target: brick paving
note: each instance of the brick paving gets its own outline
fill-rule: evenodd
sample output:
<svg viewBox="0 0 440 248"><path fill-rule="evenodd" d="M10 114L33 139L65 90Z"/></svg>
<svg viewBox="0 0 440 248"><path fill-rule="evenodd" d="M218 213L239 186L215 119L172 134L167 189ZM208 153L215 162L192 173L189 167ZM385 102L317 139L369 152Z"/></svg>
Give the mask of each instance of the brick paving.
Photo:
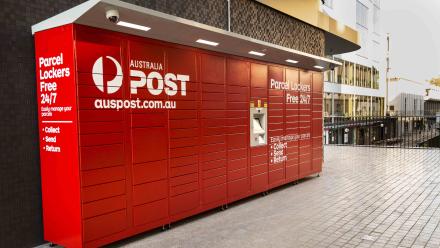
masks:
<svg viewBox="0 0 440 248"><path fill-rule="evenodd" d="M440 247L440 150L356 147L325 146L325 166L321 177L310 177L295 185L288 185L274 190L267 196L256 196L231 205L227 211L216 210L173 224L170 230L163 232L155 230L115 244L112 247L244 247L401 247Z"/></svg>

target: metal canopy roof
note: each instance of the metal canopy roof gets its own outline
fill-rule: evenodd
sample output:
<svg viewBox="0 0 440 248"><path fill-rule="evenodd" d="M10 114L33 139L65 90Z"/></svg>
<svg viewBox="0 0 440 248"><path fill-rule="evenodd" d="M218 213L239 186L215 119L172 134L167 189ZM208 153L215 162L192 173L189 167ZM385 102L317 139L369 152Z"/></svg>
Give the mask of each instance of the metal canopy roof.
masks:
<svg viewBox="0 0 440 248"><path fill-rule="evenodd" d="M316 71L324 71L335 67L341 65L341 63L327 58L314 55L262 41L214 27L142 7L117 0L90 0L77 6L39 23L32 26L32 34L37 32L71 23L79 24L160 40L183 45L235 55L288 66L293 66ZM148 31L144 31L136 29L120 26L107 20L106 11L110 9L115 9L119 11L120 21L146 26L152 28ZM212 46L196 43L196 39L203 39L211 41L218 42L218 46ZM249 51L264 52L265 56L257 56L249 54ZM287 59L298 61L298 63L294 64L286 62ZM323 69L318 69L313 66L321 66Z"/></svg>

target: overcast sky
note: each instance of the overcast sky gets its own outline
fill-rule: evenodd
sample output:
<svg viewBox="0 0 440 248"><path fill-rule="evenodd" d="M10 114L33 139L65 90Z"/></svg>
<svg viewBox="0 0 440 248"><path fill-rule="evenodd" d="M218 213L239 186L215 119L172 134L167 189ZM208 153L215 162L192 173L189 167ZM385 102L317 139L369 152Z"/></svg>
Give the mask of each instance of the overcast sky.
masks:
<svg viewBox="0 0 440 248"><path fill-rule="evenodd" d="M397 76L419 81L431 79L432 77L440 75L440 0L381 0L381 14L382 32L386 37L386 33L390 33L390 57L391 77Z"/></svg>

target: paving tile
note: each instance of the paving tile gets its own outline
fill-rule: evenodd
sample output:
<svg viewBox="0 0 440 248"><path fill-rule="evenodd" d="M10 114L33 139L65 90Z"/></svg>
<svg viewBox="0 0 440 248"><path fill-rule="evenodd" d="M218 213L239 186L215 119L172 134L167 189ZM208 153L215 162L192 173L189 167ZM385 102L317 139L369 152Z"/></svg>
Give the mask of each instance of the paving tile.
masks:
<svg viewBox="0 0 440 248"><path fill-rule="evenodd" d="M268 196L244 200L242 204L231 204L228 210L201 216L192 217L189 221L184 221L173 224L173 228L165 232L150 232L111 245L115 247L208 247L212 248L227 247L257 248L262 247L399 247L440 247L440 150L331 146L326 146L323 172L319 178L313 177L303 180L299 184L283 187L279 190L272 191Z"/></svg>

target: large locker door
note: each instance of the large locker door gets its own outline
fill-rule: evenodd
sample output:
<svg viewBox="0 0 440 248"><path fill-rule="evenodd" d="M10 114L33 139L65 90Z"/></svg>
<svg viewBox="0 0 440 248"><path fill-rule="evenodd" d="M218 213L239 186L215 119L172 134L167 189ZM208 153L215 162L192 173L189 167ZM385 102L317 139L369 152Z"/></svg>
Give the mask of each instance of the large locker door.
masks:
<svg viewBox="0 0 440 248"><path fill-rule="evenodd" d="M292 137L287 143L286 154L287 158L286 165L286 180L290 182L298 179L299 173L299 106L299 92L292 87L299 84L299 71L295 69L286 69L286 80L290 85L290 90L286 90L286 108L285 106L286 136Z"/></svg>
<svg viewBox="0 0 440 248"><path fill-rule="evenodd" d="M126 135L126 111L111 109L95 109L95 99L123 99L126 95L128 89L120 85L109 85L109 81L122 79L122 75L126 70L123 53L124 44L120 38L103 35L98 35L93 32L78 30L76 37L77 67L78 106L80 142L81 194L84 242L88 243L128 229L131 224L127 221L129 212L127 204L129 198L131 181L128 177L130 168L130 164L125 153L126 146L124 142ZM103 81L102 87L95 86L95 82Z"/></svg>
<svg viewBox="0 0 440 248"><path fill-rule="evenodd" d="M228 202L242 198L250 194L250 169L248 156L249 136L249 101L250 67L250 62L232 59L227 59L227 78L226 95L227 113L226 126L227 148L227 168Z"/></svg>
<svg viewBox="0 0 440 248"><path fill-rule="evenodd" d="M200 206L200 186L199 159L200 131L198 117L198 108L200 95L199 90L200 86L197 71L197 54L192 51L176 48L167 48L165 53L166 61L166 73L170 73L177 76L182 75L188 76L188 80L183 87L181 82L177 81L178 91L173 93L168 97L170 101L175 102L175 109L169 109L169 136L170 148L169 171L169 189L170 199L169 206L171 221L183 218L193 214L199 210Z"/></svg>
<svg viewBox="0 0 440 248"><path fill-rule="evenodd" d="M312 106L312 164L312 168L314 173L318 173L322 171L323 153L323 77L322 73L313 73L313 83Z"/></svg>
<svg viewBox="0 0 440 248"><path fill-rule="evenodd" d="M250 148L251 182L251 187L252 193L256 193L266 191L268 188L268 145L261 145L263 146L252 147ZM250 102L256 106L260 103L262 108L268 101L268 96L267 98L268 90L267 86L268 72L268 66L263 64L251 63L251 75Z"/></svg>
<svg viewBox="0 0 440 248"><path fill-rule="evenodd" d="M312 125L312 116L311 99L312 77L312 73L307 71L300 71L300 78L298 87L299 95L299 145L299 174L300 178L307 176L312 174L312 149L310 135L311 137Z"/></svg>
<svg viewBox="0 0 440 248"><path fill-rule="evenodd" d="M285 91L287 90L279 85L275 85L275 81L285 83L284 67L270 66L268 74L269 91L268 94L268 135L269 157L269 166L268 171L269 189L284 184L286 176L285 171L285 162L287 159L286 151L287 143L284 139L285 135Z"/></svg>
<svg viewBox="0 0 440 248"><path fill-rule="evenodd" d="M168 178L169 174L168 169L169 144L168 135L168 109L150 109L130 109L130 123L132 159L133 181L132 191L133 193L132 203L133 207L133 225L137 228L148 228L169 222L169 182ZM129 42L129 61L142 61L147 60L153 62L159 63L165 66L165 51L163 47L141 42ZM151 95L149 87L154 87L146 85L137 89L136 93L131 92L129 99L134 100L138 99L142 101L166 101L167 97L164 93L157 95ZM138 67L134 68L130 67L130 69L135 69L143 72L144 76L136 77L127 77L131 80L142 81L149 80L148 76L153 70L149 68ZM158 85L157 79L154 79L152 85ZM128 90L133 91L129 83Z"/></svg>
<svg viewBox="0 0 440 248"><path fill-rule="evenodd" d="M221 205L226 203L226 178L227 171L226 148L225 123L226 112L225 91L225 71L226 63L224 57L206 54L201 54L201 72L200 91L201 91L199 120L201 127L201 144L199 156L200 156L201 184L202 185L201 200L203 208L207 208Z"/></svg>

